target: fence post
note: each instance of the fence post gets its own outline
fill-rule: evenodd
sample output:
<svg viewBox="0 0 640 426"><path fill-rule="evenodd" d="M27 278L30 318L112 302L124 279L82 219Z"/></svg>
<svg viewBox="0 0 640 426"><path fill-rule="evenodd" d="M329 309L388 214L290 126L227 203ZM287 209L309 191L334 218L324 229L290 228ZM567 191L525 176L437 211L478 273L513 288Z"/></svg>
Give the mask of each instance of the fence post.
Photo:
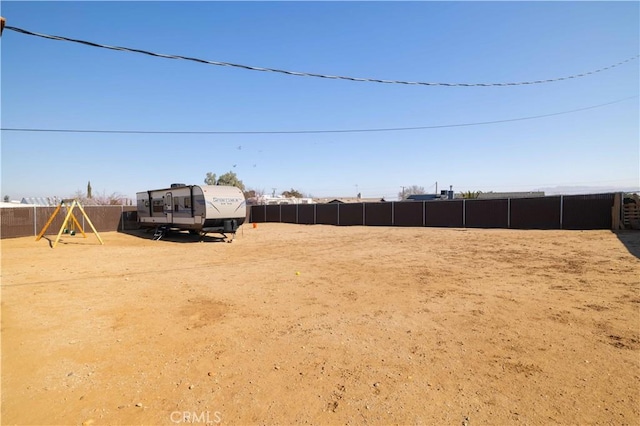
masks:
<svg viewBox="0 0 640 426"><path fill-rule="evenodd" d="M466 228L466 199L463 199L463 228Z"/></svg>
<svg viewBox="0 0 640 426"><path fill-rule="evenodd" d="M391 202L392 214L392 226L395 226L395 202Z"/></svg>
<svg viewBox="0 0 640 426"><path fill-rule="evenodd" d="M422 215L423 227L426 227L426 201L423 201L422 204Z"/></svg>
<svg viewBox="0 0 640 426"><path fill-rule="evenodd" d="M366 219L365 208L365 204L363 201L362 206L363 221L363 226L366 226Z"/></svg>
<svg viewBox="0 0 640 426"><path fill-rule="evenodd" d="M340 224L340 203L335 204L337 205L337 226L341 225Z"/></svg>
<svg viewBox="0 0 640 426"><path fill-rule="evenodd" d="M507 199L508 203L507 220L507 227L510 228L510 213L511 199L509 198Z"/></svg>
<svg viewBox="0 0 640 426"><path fill-rule="evenodd" d="M561 195L560 198L560 229L563 229L563 195Z"/></svg>
<svg viewBox="0 0 640 426"><path fill-rule="evenodd" d="M300 205L296 204L296 218L295 220L296 224L299 224L298 213L299 208L298 206Z"/></svg>
<svg viewBox="0 0 640 426"><path fill-rule="evenodd" d="M279 223L282 223L282 211L281 213L282 208L282 204L279 204Z"/></svg>
<svg viewBox="0 0 640 426"><path fill-rule="evenodd" d="M37 228L37 212L35 204L33 207L33 211L34 217L33 215L34 227L34 236L36 236L38 235Z"/></svg>
<svg viewBox="0 0 640 426"><path fill-rule="evenodd" d="M313 224L316 225L317 223L317 207L316 209L317 204L314 204L314 217Z"/></svg>

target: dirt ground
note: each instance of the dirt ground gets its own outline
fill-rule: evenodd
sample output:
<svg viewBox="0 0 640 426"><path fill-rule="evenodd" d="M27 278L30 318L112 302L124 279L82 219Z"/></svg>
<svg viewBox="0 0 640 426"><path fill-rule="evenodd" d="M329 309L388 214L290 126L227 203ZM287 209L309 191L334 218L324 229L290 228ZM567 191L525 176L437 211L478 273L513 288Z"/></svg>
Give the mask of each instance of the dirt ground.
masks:
<svg viewBox="0 0 640 426"><path fill-rule="evenodd" d="M153 242L148 234L104 233L102 246L93 234L68 236L53 250L46 239L24 238L2 240L2 371L2 424L284 424L425 424L429 425L544 424L640 424L640 231L617 235L609 231L542 231L313 226L277 224L244 225L232 245L208 239L202 243L188 233Z"/></svg>

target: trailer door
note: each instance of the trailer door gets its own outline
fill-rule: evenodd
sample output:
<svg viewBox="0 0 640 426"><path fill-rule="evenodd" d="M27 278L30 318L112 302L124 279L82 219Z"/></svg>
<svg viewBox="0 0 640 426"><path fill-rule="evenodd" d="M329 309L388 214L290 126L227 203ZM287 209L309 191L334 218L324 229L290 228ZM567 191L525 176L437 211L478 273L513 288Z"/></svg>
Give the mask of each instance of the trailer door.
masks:
<svg viewBox="0 0 640 426"><path fill-rule="evenodd" d="M168 224L171 224L173 219L173 209L172 194L171 192L167 192L165 198L165 209L166 219Z"/></svg>

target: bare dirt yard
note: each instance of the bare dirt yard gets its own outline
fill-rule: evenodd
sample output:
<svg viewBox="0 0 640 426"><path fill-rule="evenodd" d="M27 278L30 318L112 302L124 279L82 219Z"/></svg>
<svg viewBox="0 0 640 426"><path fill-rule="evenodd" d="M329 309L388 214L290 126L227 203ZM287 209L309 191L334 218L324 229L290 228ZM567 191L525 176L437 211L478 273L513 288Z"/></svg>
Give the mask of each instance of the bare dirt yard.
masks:
<svg viewBox="0 0 640 426"><path fill-rule="evenodd" d="M110 424L425 424L429 425L546 424L640 424L640 231L618 235L608 231L542 231L313 226L260 223L257 228L245 225L231 245L208 239L201 244L188 233L153 242L148 234L104 233L101 246L93 234L68 236L53 250L46 239L24 238L2 240L2 397L2 424Z"/></svg>

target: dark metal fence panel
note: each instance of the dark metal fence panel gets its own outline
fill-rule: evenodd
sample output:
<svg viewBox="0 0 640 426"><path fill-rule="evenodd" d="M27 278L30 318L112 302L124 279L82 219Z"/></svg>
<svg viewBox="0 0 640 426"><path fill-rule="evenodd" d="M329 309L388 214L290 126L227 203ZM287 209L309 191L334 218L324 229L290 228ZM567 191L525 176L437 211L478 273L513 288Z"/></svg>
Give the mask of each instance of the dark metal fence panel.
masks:
<svg viewBox="0 0 640 426"><path fill-rule="evenodd" d="M611 229L612 219L611 209L613 206L614 194L595 194L591 195L581 195L563 196L563 204L562 229L579 229L583 230L592 229Z"/></svg>
<svg viewBox="0 0 640 426"><path fill-rule="evenodd" d="M256 206L251 206L251 210L250 221L254 223L262 223L266 221L265 210L265 206L263 205L254 205Z"/></svg>
<svg viewBox="0 0 640 426"><path fill-rule="evenodd" d="M316 224L337 225L339 224L338 220L338 216L339 204L316 204Z"/></svg>
<svg viewBox="0 0 640 426"><path fill-rule="evenodd" d="M560 229L561 196L553 197L527 198L518 198L510 200L510 227L518 229Z"/></svg>
<svg viewBox="0 0 640 426"><path fill-rule="evenodd" d="M425 226L430 227L463 227L463 200L455 200L453 201L441 201L425 202Z"/></svg>
<svg viewBox="0 0 640 426"><path fill-rule="evenodd" d="M465 215L466 217L465 226L471 228L509 228L508 206L509 202L507 199L492 199L482 200L473 199L465 201Z"/></svg>
<svg viewBox="0 0 640 426"><path fill-rule="evenodd" d="M34 221L35 213L33 207L18 207L14 208L0 208L0 230L1 238L8 238L21 237L30 235L34 235Z"/></svg>
<svg viewBox="0 0 640 426"><path fill-rule="evenodd" d="M306 205L298 205L298 219L297 224L315 224L315 212L316 204L308 204Z"/></svg>
<svg viewBox="0 0 640 426"><path fill-rule="evenodd" d="M363 216L364 208L364 203L356 203L352 204L341 204L339 208L340 213L339 224L348 226L359 225L364 225L364 220Z"/></svg>
<svg viewBox="0 0 640 426"><path fill-rule="evenodd" d="M393 226L393 203L389 202L382 202L380 203L365 203L365 225L370 226Z"/></svg>
<svg viewBox="0 0 640 426"><path fill-rule="evenodd" d="M297 205L281 205L281 222L286 223L296 223L296 217Z"/></svg>
<svg viewBox="0 0 640 426"><path fill-rule="evenodd" d="M422 227L424 223L424 202L400 201L402 202L394 202L394 226Z"/></svg>
<svg viewBox="0 0 640 426"><path fill-rule="evenodd" d="M267 205L266 208L266 214L265 221L268 222L280 222L280 205Z"/></svg>

